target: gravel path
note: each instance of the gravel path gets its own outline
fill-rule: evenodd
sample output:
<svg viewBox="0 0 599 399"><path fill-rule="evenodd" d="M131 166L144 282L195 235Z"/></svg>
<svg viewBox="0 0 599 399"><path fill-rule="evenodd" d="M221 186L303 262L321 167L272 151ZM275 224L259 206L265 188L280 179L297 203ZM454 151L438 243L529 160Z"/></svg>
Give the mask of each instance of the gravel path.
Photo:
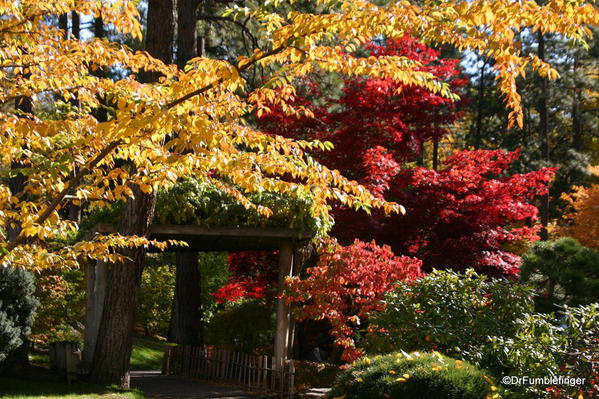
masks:
<svg viewBox="0 0 599 399"><path fill-rule="evenodd" d="M171 376L162 376L159 371L131 371L131 387L138 388L144 392L149 399L211 399L215 398L224 399L262 399L258 396L252 395L237 388L199 380L194 380Z"/></svg>

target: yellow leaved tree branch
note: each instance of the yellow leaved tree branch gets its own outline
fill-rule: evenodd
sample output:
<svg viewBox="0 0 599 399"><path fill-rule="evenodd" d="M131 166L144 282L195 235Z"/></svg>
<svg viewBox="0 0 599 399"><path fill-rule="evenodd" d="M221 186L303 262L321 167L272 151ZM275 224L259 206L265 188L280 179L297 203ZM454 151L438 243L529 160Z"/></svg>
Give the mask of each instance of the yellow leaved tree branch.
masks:
<svg viewBox="0 0 599 399"><path fill-rule="evenodd" d="M29 268L45 268L61 263L70 264L82 256L104 259L112 246L155 244L142 237L109 236L55 249L50 242L78 228L59 214L69 195L82 201L92 198L98 207L133 196L133 184L145 192L172 185L181 177L190 176L213 182L248 207L256 207L245 194L265 190L315 197L314 215L328 217L328 202L338 200L357 209L381 208L388 212L402 211L400 206L377 198L360 185L313 161L308 151L327 145L264 135L247 121L246 115L264 112L275 102L291 116L310 112L290 104L295 94L294 81L315 71L337 72L349 76L373 76L390 78L408 85L415 85L450 98L457 98L447 85L419 69L419 64L402 57L361 57L352 51L359 46L379 37L397 38L408 34L430 44L474 50L493 58L500 90L510 111L510 122L522 125L522 109L515 81L528 65L547 78L557 78L557 72L541 60L521 54L517 37L523 29L556 33L582 45L589 34L588 24L598 24L598 9L581 1L548 1L542 6L533 1L431 1L419 6L406 0L380 5L365 0L319 1L319 14L292 12L282 16L262 8L230 10L251 18L261 27L259 34L264 47L233 62L203 58L192 59L183 70L104 39L77 40L69 37L51 22L59 15L72 12L101 18L120 33L140 40L142 31L134 1L60 0L49 2L0 0L0 121L2 125L0 167L3 180L0 192L0 237L1 264L19 264ZM259 66L270 73L262 86L250 90L245 78L247 70ZM77 99L78 107L72 112L35 112ZM130 76L113 80L94 71L116 67ZM12 192L7 181L18 174L26 179L22 191ZM152 72L162 77L156 83L142 83L136 76L141 72ZM108 120L101 121L93 115L108 102L112 108ZM34 112L26 112L15 105L23 98L32 99ZM20 226L19 235L9 238L7 232L10 226ZM258 211L268 217L270 210L259 206Z"/></svg>

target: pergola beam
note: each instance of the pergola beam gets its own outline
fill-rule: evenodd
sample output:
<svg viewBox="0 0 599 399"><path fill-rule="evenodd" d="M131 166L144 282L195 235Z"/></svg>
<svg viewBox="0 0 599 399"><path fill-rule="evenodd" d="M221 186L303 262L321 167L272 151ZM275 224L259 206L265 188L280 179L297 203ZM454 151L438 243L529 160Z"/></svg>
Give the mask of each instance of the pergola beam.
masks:
<svg viewBox="0 0 599 399"><path fill-rule="evenodd" d="M191 225L153 225L150 229L149 238L163 241L170 240L186 241L188 247L170 246L164 252L183 252L196 251L200 252L219 251L270 250L279 250L282 241L288 240L297 241L308 241L312 236L299 230L280 228L244 227L222 227L208 228ZM88 234L86 238L90 239L95 234L108 234L117 232L116 226L108 224L97 224ZM161 250L149 248L149 252L158 252Z"/></svg>

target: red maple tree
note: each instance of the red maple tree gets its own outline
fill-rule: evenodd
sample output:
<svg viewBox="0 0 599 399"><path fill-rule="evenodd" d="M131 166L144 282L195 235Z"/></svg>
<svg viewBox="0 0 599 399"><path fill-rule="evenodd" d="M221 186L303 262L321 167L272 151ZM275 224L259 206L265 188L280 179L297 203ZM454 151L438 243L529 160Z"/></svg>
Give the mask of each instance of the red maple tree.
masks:
<svg viewBox="0 0 599 399"><path fill-rule="evenodd" d="M334 150L315 154L319 161L362 183L379 196L401 203L407 210L407 215L386 217L376 212L371 216L338 206L334 207L335 225L331 234L346 245L357 239L391 245L395 253L415 256L423 261L425 270L436 268L451 268L459 270L472 266L482 273L507 276L517 274L520 261L519 257L503 249L505 244L515 241L537 239L534 224L538 210L533 204L535 198L544 193L553 175L553 169L544 169L524 174L509 174L508 167L518 158L518 152L486 151L460 151L447 159L439 172L422 168L405 168L406 163L417 157L423 142L438 139L448 132L445 128L460 117L459 105L420 88L404 87L385 79L345 80L341 99L326 98L323 87L313 81L306 83L304 95L295 100L313 110L315 117L298 119L286 116L276 108L270 114L259 119L265 129L275 134L300 138L327 140L334 144ZM402 40L368 45L366 50L375 56L380 54L406 56L421 63L423 69L450 83L456 91L468 82L460 77L457 60L441 58L439 53L406 36Z"/></svg>
<svg viewBox="0 0 599 399"><path fill-rule="evenodd" d="M265 131L288 137L325 140L333 143L337 150L315 154L317 159L329 167L339 170L346 176L371 186L376 193L381 189L375 184L380 180L378 175L396 167L394 163L415 159L419 156L423 142L437 140L448 133L447 127L461 116L459 109L461 102L454 102L420 87L402 85L389 79L344 79L341 98L334 97L334 90L320 82L322 77L316 76L303 82L302 89L295 99L295 103L309 108L315 116L298 118L287 116L277 107L257 120ZM367 44L365 48L372 56L387 55L404 56L421 64L420 70L431 73L440 80L448 83L456 93L467 84L468 80L460 76L459 59L440 58L440 51L428 47L408 36L398 40Z"/></svg>
<svg viewBox="0 0 599 399"><path fill-rule="evenodd" d="M481 273L493 276L510 276L519 273L520 257L505 250L505 245L520 240L536 240L538 227L535 223L538 211L533 200L546 193L548 185L554 175L555 169L547 168L522 174L510 174L507 167L519 157L519 151L512 152L481 150L456 152L444 162L444 168L438 171L418 167L399 171L387 184L391 187L385 192L385 197L394 199L406 207L406 215L359 214L344 208L336 209L336 225L332 233L343 242L349 242L357 237L364 240L375 239L379 242L390 245L395 252L417 257L423 261L425 270L451 268L459 271L471 266Z"/></svg>
<svg viewBox="0 0 599 399"><path fill-rule="evenodd" d="M353 244L344 247L333 241L321 252L316 266L307 269L305 278L295 277L287 281L285 296L289 302L296 302L299 306L299 320L313 319L318 320L327 319L331 325L330 333L335 339L335 344L344 348L342 359L350 362L362 356L361 350L355 346L354 337L355 329L366 321L371 313L382 309L384 295L399 281L410 281L422 276L421 263L418 259L394 255L389 246L379 246L372 242L368 243L357 240Z"/></svg>

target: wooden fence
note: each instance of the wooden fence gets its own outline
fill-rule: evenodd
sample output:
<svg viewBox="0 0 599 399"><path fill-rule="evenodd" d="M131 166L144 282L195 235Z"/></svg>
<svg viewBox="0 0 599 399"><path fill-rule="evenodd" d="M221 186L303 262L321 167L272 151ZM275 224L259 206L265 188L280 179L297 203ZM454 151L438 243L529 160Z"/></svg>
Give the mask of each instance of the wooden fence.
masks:
<svg viewBox="0 0 599 399"><path fill-rule="evenodd" d="M295 371L293 361L287 361L282 370L274 370L275 358L268 356L258 356L239 353L211 347L187 346L174 346L168 348L164 355L162 371L164 375L176 375L206 379L234 384L255 391L259 391L277 393L281 396L292 396L294 392L294 377Z"/></svg>

